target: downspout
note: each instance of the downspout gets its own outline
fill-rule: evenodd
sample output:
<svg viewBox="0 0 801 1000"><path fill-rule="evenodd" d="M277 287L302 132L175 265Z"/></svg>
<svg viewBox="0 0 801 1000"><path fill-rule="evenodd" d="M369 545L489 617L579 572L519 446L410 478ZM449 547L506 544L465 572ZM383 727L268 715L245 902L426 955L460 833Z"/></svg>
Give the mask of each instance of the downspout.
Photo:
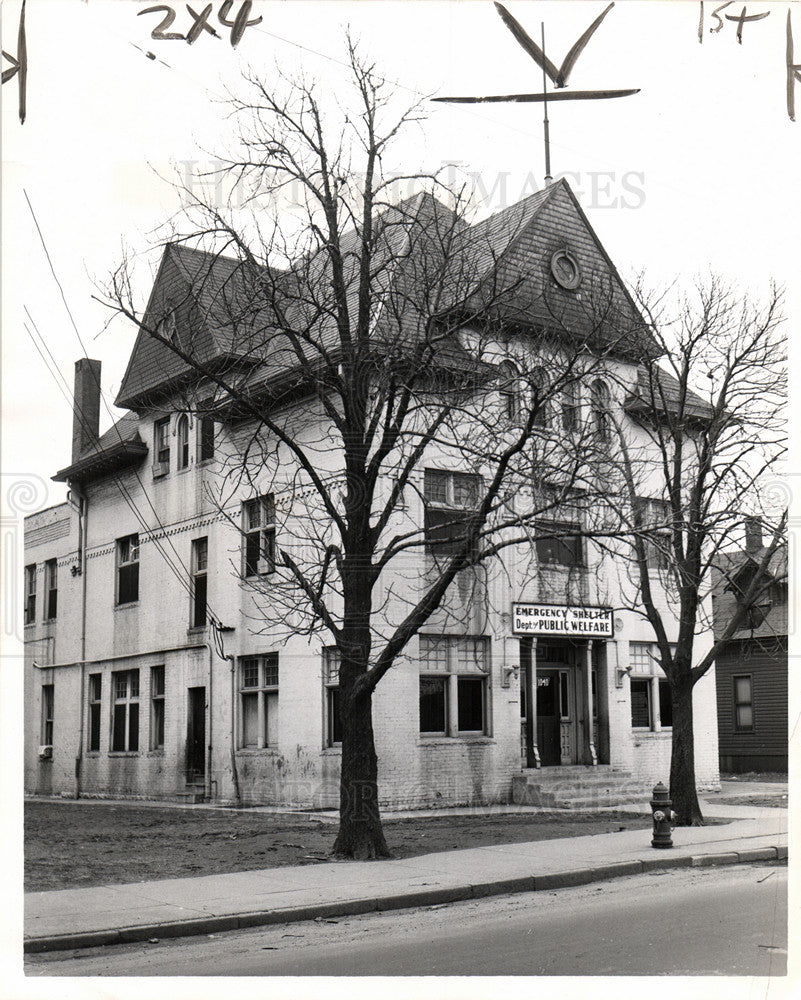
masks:
<svg viewBox="0 0 801 1000"><path fill-rule="evenodd" d="M235 796L236 806L242 807L242 801L237 769L236 750L237 743L236 708L235 657L229 654L224 657L230 662L231 692L231 718L230 751L232 774Z"/></svg>
<svg viewBox="0 0 801 1000"><path fill-rule="evenodd" d="M211 643L207 644L209 655L208 682L208 730L206 775L204 795L207 801L211 801L212 777L212 748L213 744L212 739L213 715L213 666L214 650Z"/></svg>
<svg viewBox="0 0 801 1000"><path fill-rule="evenodd" d="M87 594L87 544L88 498L78 487L70 482L70 490L77 496L79 503L79 537L78 541L79 557L79 571L81 578L81 622L80 645L80 695L78 748L75 760L75 798L79 800L81 793L85 716L85 686L86 652Z"/></svg>

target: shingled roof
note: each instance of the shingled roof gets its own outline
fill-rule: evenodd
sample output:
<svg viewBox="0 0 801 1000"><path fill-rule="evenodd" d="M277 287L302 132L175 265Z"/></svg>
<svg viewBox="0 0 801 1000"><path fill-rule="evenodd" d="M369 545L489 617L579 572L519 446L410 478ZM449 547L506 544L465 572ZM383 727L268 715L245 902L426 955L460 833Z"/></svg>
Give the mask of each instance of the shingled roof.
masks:
<svg viewBox="0 0 801 1000"><path fill-rule="evenodd" d="M616 354L641 354L651 343L646 325L564 179L469 227L429 193L420 193L378 214L375 223L379 249L373 261L378 304L371 318L376 347L405 349L427 331L432 316L461 310L478 317L484 312L527 328L556 330ZM116 403L133 408L151 404L164 392L197 375L191 367L149 333L167 313L175 315L180 346L209 371L223 367L234 378L262 384L286 379L288 370L299 368L296 350L282 329L312 327L314 343L309 352L335 357L341 341L330 297L330 257L324 249L302 260L290 271L272 270L227 257L194 250L182 244L167 244ZM350 316L358 310L359 233L352 231L343 238L342 251ZM552 256L567 249L577 260L584 279L579 291L561 288L550 273ZM456 362L464 350L455 339L443 347ZM427 301L430 288L437 287L437 300ZM603 297L601 321L596 310Z"/></svg>
<svg viewBox="0 0 801 1000"><path fill-rule="evenodd" d="M658 414L664 416L668 415L674 417L679 414L682 386L678 379L668 371L654 364L648 367L640 366L638 370L638 384L624 402L624 408L630 415L650 418ZM684 419L703 421L708 420L714 413L713 407L690 389L685 387L681 413Z"/></svg>
<svg viewBox="0 0 801 1000"><path fill-rule="evenodd" d="M740 552L722 554L713 573L714 627L716 639L721 636L737 607L737 600L742 588L746 588L750 581L750 574L759 567L766 550L763 546L755 552ZM788 613L789 607L786 590L782 591L782 600L775 600L776 589L757 598L756 605L767 608L762 621L747 620L734 635L733 639L751 638L770 639L788 635ZM778 583L786 587L788 576L788 548L784 543L773 553L766 570L767 586Z"/></svg>
<svg viewBox="0 0 801 1000"><path fill-rule="evenodd" d="M82 453L77 460L58 472L51 478L55 481L64 482L70 481L78 482L137 464L145 457L148 451L147 445L143 443L138 433L139 420L136 414L128 412L100 437L96 443Z"/></svg>

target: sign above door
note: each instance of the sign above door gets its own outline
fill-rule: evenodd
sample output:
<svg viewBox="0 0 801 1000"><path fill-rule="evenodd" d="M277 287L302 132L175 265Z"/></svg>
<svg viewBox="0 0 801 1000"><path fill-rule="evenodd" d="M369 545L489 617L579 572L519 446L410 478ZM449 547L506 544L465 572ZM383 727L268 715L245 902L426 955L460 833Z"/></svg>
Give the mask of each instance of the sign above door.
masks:
<svg viewBox="0 0 801 1000"><path fill-rule="evenodd" d="M573 606L542 604L517 603L512 605L512 634L524 636L561 636L573 638L613 638L614 634L613 610L609 608L590 606Z"/></svg>

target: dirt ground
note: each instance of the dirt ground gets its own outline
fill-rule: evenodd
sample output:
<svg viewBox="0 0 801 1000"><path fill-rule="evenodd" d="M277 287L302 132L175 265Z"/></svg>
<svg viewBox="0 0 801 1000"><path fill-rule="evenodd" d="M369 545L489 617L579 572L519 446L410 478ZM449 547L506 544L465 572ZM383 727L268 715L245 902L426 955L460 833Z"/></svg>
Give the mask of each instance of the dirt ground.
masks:
<svg viewBox="0 0 801 1000"><path fill-rule="evenodd" d="M310 864L327 860L336 832L336 824L308 816L197 808L190 806L170 808L137 804L78 803L46 800L25 804L25 891L36 891L214 874L287 865ZM476 814L384 820L385 834L395 857L402 858L444 850L587 835L633 829L650 830L650 817L613 813L581 815L525 814Z"/></svg>

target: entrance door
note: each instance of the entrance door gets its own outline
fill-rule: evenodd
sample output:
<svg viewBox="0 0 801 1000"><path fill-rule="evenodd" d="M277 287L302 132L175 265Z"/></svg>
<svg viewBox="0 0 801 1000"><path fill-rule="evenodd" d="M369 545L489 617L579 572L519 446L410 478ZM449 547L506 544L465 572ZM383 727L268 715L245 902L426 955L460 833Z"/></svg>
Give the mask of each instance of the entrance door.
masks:
<svg viewBox="0 0 801 1000"><path fill-rule="evenodd" d="M186 778L187 784L199 784L205 782L205 753L206 691L205 687L188 688L187 744L186 749Z"/></svg>
<svg viewBox="0 0 801 1000"><path fill-rule="evenodd" d="M560 721L559 674L558 670L538 669L536 677L537 690L536 695L537 723L537 733L541 764L544 766L561 764Z"/></svg>

